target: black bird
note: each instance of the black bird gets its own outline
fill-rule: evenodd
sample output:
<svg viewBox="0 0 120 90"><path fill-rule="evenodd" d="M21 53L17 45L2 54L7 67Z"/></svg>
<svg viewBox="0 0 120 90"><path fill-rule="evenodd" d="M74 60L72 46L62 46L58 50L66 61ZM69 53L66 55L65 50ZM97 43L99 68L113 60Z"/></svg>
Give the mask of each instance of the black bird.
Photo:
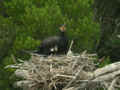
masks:
<svg viewBox="0 0 120 90"><path fill-rule="evenodd" d="M55 55L66 54L68 50L69 46L68 42L69 42L68 38L66 36L65 32L66 30L65 25L63 25L58 29L60 30L60 34L57 36L47 37L49 38L44 39L41 44L38 48L38 50L33 53L35 53L45 55L49 55L54 54Z"/></svg>

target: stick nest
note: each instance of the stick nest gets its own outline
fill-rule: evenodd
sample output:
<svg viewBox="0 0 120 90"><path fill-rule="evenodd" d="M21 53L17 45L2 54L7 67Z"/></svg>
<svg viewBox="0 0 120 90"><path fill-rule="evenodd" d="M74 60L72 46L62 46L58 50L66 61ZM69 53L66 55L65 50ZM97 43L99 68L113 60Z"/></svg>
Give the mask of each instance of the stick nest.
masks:
<svg viewBox="0 0 120 90"><path fill-rule="evenodd" d="M22 63L7 66L7 68L16 68L16 70L14 73L16 76L22 78L22 80L15 82L15 86L23 88L25 90L87 90L85 89L93 90L100 89L100 88L108 90L112 90L114 84L112 83L117 83L116 87L117 86L120 84L119 79L120 78L116 76L119 76L120 72L117 65L115 68L112 66L107 66L103 68L98 68L97 70L96 65L94 62L96 55L94 54L87 54L86 51L80 54L73 54L72 52L67 55L55 56L50 56L46 57L38 55L35 55L35 54L31 56L30 60L24 61L20 60L21 62ZM107 69L110 67L114 68L112 72L111 71ZM113 75L113 71L114 73L114 76L111 76L110 77L111 72L112 74ZM114 71L115 71L118 73L115 73ZM117 90L116 88L115 90ZM119 64L120 66L120 63Z"/></svg>

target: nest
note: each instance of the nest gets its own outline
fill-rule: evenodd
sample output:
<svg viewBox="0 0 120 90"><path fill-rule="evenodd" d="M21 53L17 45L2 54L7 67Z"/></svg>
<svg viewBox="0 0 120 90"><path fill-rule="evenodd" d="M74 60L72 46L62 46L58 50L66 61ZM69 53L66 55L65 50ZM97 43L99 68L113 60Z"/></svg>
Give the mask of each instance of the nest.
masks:
<svg viewBox="0 0 120 90"><path fill-rule="evenodd" d="M102 68L96 68L96 64L94 62L96 55L94 54L87 54L86 51L80 54L73 54L71 51L68 55L54 56L50 56L46 57L39 55L34 54L34 55L31 56L30 60L26 61L19 60L21 61L21 63L7 66L7 68L16 68L16 70L14 73L16 76L22 78L20 81L15 82L15 86L23 88L23 90L102 90L116 90L119 88L120 82L120 77L119 79L120 73L120 62L114 63L109 65Z"/></svg>

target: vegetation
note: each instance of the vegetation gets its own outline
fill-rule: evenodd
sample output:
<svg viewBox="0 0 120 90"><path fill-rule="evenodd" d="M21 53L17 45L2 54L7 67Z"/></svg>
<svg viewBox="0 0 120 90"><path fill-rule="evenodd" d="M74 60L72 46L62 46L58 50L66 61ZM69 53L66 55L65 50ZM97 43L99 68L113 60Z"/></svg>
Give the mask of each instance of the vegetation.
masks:
<svg viewBox="0 0 120 90"><path fill-rule="evenodd" d="M36 47L40 45L41 41L45 38L49 36L56 35L58 32L58 27L65 23L67 26L66 25L67 31L67 36L68 36L70 40L74 40L73 51L79 53L84 50L88 50L90 52L95 52L96 46L96 45L101 46L101 42L102 38L101 39L99 44L98 44L100 36L99 24L98 23L94 21L93 10L93 0L75 0L77 1L71 0L3 0L5 1L0 1L0 52L0 61L1 65L0 70L0 87L4 90L16 90L12 88L12 83L14 82L15 78L14 79L9 77L14 70L9 70L2 68L5 66L9 64L14 63L12 60L11 55L13 55L17 58L21 58L25 60L30 57L24 53L23 50L27 50L31 51L36 49ZM107 44L103 44L102 48L106 45L104 49L100 49L100 53L106 51L107 53L107 48L112 48L117 44L115 43L119 44L119 39L115 37L108 41L111 41ZM99 16L101 16L105 13L98 12L102 9L101 8L97 9L98 11L96 14L97 21L99 21ZM113 43L112 46L106 47L109 43ZM109 25L107 24L104 25L109 27L108 29L106 26L106 30L107 30L112 27L107 26ZM108 35L108 37L106 36L105 38L111 37L111 35ZM108 62L104 64L110 63L109 62L108 58L107 58ZM106 33L101 36L102 37L107 34ZM96 7L97 6L99 4L95 4ZM111 13L107 14L111 16ZM104 39L104 42L108 40ZM100 67L103 66L102 64Z"/></svg>
<svg viewBox="0 0 120 90"><path fill-rule="evenodd" d="M118 38L118 36L120 33L120 24L119 26L120 20L120 2L117 0L118 1L111 0L110 2L107 0L95 0L94 7L95 5L95 13L96 19L99 23L100 21L101 27L101 34L100 41L98 45L97 50L99 57L108 56L109 56L112 62L115 62L120 60L120 54L119 56L120 50L120 38Z"/></svg>
<svg viewBox="0 0 120 90"><path fill-rule="evenodd" d="M99 36L98 37L99 34L98 25L93 22L93 18L92 9L91 7L92 1L88 0L82 1L83 0L78 0L75 2L72 0L67 1L63 0L53 0L49 1L49 0L44 1L40 0L30 0L32 1L26 0L23 1L19 0L14 0L6 2L5 3L4 5L6 9L6 14L9 16L10 20L11 21L17 25L17 32L14 51L18 51L17 52L22 49L33 49L37 46L39 46L41 40L47 36L55 35L57 33L58 29L58 28L61 24L66 23L67 25L67 32L70 39L74 39L75 43L75 45L74 43L77 52L82 50L87 49L90 51L95 47L95 44Z"/></svg>

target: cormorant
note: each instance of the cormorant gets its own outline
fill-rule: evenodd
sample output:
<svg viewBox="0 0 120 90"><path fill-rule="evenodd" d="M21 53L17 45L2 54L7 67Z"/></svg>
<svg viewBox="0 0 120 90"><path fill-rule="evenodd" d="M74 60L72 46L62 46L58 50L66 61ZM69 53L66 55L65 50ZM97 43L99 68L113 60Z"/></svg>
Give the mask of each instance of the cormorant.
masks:
<svg viewBox="0 0 120 90"><path fill-rule="evenodd" d="M58 29L60 30L60 34L57 36L55 36L49 37L43 40L41 44L38 48L38 50L33 53L35 53L45 55L49 55L53 54L57 55L62 54L66 54L68 50L69 45L68 44L69 41L65 33L66 30L65 25L63 25Z"/></svg>

